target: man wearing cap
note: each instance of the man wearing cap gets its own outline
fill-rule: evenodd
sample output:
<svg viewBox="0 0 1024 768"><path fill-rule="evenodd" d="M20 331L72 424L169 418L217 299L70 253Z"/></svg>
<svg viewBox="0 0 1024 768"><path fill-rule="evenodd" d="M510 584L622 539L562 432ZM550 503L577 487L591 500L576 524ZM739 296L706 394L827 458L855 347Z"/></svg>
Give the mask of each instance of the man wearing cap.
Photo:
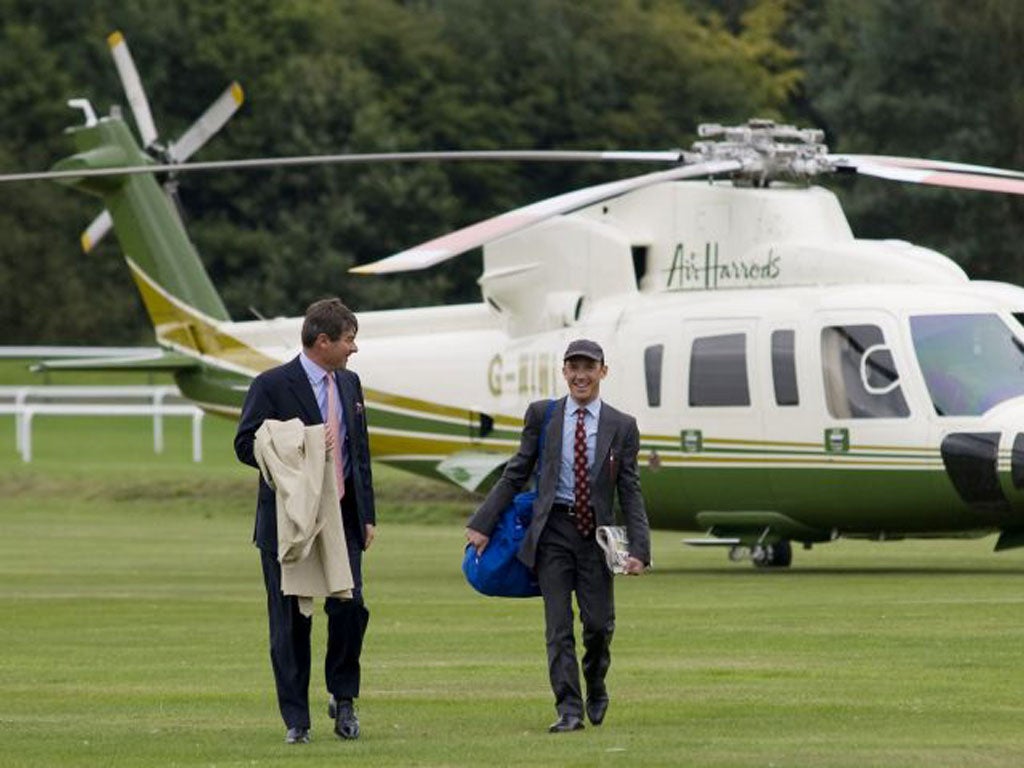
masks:
<svg viewBox="0 0 1024 768"><path fill-rule="evenodd" d="M534 401L526 411L519 450L467 525L466 539L482 553L499 518L516 494L525 488L536 468L540 478L532 521L517 557L537 573L544 603L549 676L559 717L548 731L558 733L584 729L584 708L592 726L602 724L610 701L604 680L610 664L610 645L614 629L613 579L595 538L596 526L615 524L613 503L616 492L628 532L630 556L625 567L628 574L641 574L650 561L650 535L637 472L639 433L635 419L599 399L600 384L608 372L602 348L594 340L573 340L565 351L562 371L570 393L556 402L545 433L542 456L538 456L538 439L550 401ZM572 605L573 591L579 606L584 650L582 664L586 690L585 703L581 688L575 646Z"/></svg>

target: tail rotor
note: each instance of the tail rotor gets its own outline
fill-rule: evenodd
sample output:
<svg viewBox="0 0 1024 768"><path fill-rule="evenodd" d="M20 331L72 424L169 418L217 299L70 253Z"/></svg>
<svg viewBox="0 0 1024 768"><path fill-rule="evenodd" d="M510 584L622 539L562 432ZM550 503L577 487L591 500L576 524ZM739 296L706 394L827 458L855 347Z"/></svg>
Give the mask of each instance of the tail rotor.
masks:
<svg viewBox="0 0 1024 768"><path fill-rule="evenodd" d="M206 144L228 121L244 102L244 93L238 82L233 82L179 138L165 146L161 146L146 94L126 40L120 31L115 31L108 38L109 47L138 130L143 148L157 162L164 165L177 165L183 163ZM81 244L86 253L92 250L114 225L108 210L103 210L89 225L81 236ZM176 184L173 170L164 185L165 193L170 197L176 209L180 210L176 193Z"/></svg>

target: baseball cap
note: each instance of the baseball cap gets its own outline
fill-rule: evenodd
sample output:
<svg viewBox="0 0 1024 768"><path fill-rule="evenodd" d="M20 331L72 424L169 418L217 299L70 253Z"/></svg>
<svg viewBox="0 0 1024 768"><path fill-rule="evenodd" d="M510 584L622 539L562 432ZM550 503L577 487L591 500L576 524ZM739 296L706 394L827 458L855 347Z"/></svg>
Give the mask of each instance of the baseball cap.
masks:
<svg viewBox="0 0 1024 768"><path fill-rule="evenodd" d="M604 354L601 346L592 340L584 339L579 339L571 341L566 349L563 360L567 360L574 357L585 357L603 363L604 361Z"/></svg>

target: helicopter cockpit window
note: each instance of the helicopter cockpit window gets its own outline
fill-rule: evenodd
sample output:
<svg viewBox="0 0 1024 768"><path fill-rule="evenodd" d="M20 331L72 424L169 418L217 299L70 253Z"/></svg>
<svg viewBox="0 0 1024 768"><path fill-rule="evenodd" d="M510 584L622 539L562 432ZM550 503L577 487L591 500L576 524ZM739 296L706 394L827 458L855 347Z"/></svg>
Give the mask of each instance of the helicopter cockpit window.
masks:
<svg viewBox="0 0 1024 768"><path fill-rule="evenodd" d="M1024 345L997 314L977 314L955 315L916 315L909 320L916 354L936 413L941 416L979 416L1001 402L1024 394Z"/></svg>
<svg viewBox="0 0 1024 768"><path fill-rule="evenodd" d="M909 410L902 392L892 353L886 345L881 329L873 325L828 326L822 330L821 343L824 384L829 414L839 419L876 418L903 418L909 416Z"/></svg>
<svg viewBox="0 0 1024 768"><path fill-rule="evenodd" d="M689 389L689 406L750 406L746 353L746 334L739 333L699 338L694 340L691 351Z"/></svg>
<svg viewBox="0 0 1024 768"><path fill-rule="evenodd" d="M664 349L664 345L659 344L646 347L644 354L644 362L647 402L649 407L660 407L661 402L662 365Z"/></svg>
<svg viewBox="0 0 1024 768"><path fill-rule="evenodd" d="M799 398L796 374L795 355L795 333L791 330L777 330L772 333L771 338L772 370L775 398L778 406L794 406L799 404Z"/></svg>

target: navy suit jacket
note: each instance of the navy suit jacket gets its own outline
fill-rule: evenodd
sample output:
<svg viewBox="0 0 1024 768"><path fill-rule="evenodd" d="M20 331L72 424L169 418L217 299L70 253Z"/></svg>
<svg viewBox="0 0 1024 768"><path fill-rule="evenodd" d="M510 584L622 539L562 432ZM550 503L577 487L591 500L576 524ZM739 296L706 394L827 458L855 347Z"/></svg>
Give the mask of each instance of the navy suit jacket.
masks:
<svg viewBox="0 0 1024 768"><path fill-rule="evenodd" d="M298 356L289 362L261 373L252 381L245 399L234 443L235 452L241 462L258 468L254 453L255 433L266 419L287 420L297 418L307 425L322 424L323 420L312 388L300 361ZM349 463L355 506L359 520L358 532L361 547L365 549L365 524L376 525L367 422L360 379L353 371L341 370L335 373L346 426L345 447ZM277 554L276 495L260 474L258 499L253 540L259 549ZM351 500L346 496L344 502L347 509Z"/></svg>

